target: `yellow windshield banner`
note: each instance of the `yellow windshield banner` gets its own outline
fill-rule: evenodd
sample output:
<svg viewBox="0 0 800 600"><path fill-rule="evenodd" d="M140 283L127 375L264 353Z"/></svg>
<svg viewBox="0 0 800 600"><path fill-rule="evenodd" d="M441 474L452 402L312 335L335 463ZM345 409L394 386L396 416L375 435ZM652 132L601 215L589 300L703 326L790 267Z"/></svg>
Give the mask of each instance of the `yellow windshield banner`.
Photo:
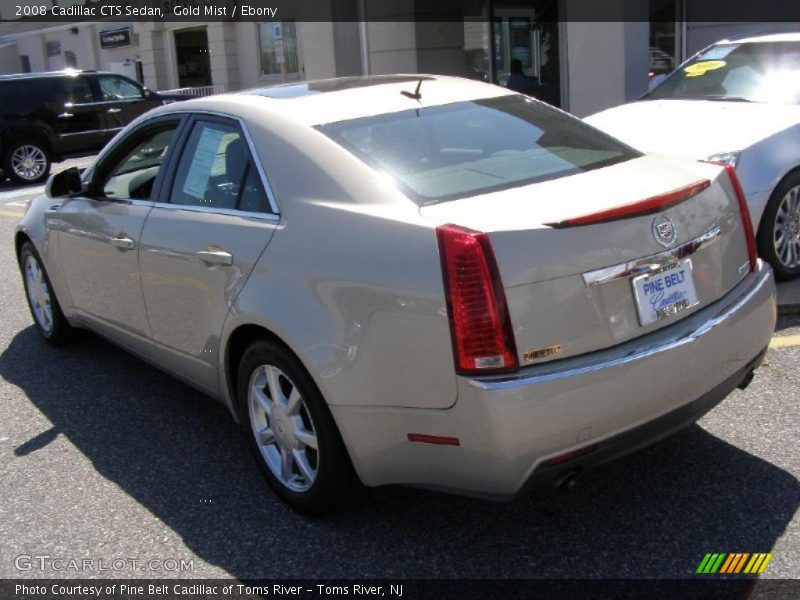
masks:
<svg viewBox="0 0 800 600"><path fill-rule="evenodd" d="M688 77L695 77L704 75L709 71L721 68L725 66L727 62L720 60L713 60L711 61L706 61L695 63L686 67L684 71Z"/></svg>

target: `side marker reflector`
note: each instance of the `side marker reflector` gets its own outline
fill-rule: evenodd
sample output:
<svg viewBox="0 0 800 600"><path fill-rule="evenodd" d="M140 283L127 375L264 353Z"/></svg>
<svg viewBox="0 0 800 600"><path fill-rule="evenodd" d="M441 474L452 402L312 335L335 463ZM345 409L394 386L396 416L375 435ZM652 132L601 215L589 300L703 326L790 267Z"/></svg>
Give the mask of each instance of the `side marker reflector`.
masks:
<svg viewBox="0 0 800 600"><path fill-rule="evenodd" d="M544 466L553 466L576 458L590 454L596 449L596 445L592 445L553 457L544 462Z"/></svg>
<svg viewBox="0 0 800 600"><path fill-rule="evenodd" d="M453 437L438 436L414 433L408 433L408 440L411 442L416 442L441 445L460 446L460 442L459 438Z"/></svg>

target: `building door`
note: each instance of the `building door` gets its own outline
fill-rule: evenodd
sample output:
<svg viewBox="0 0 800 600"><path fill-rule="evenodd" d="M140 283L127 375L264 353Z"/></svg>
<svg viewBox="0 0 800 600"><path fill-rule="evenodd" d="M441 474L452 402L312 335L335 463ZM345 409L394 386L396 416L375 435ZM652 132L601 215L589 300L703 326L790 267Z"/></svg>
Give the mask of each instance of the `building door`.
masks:
<svg viewBox="0 0 800 600"><path fill-rule="evenodd" d="M174 31L179 83L180 88L212 86L212 82L209 55L208 40L206 26L201 27Z"/></svg>
<svg viewBox="0 0 800 600"><path fill-rule="evenodd" d="M555 106L561 106L561 76L559 46L558 0L504 0L490 3L490 18L493 36L491 51L494 58L493 73L495 83L514 88Z"/></svg>

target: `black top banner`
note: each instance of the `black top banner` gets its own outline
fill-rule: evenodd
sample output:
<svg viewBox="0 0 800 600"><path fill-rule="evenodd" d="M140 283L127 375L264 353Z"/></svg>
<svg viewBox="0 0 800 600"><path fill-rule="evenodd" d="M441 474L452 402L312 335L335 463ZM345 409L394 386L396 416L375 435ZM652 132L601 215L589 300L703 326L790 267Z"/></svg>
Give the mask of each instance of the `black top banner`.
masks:
<svg viewBox="0 0 800 600"><path fill-rule="evenodd" d="M59 24L87 21L96 22L149 21L154 22L195 21L264 21L279 20L314 21L435 21L448 22L489 18L498 2L492 0L84 0L0 0L0 22L48 22ZM668 0L649 2L645 0L532 0L526 6L537 11L544 21L605 22L635 21L640 22L664 21L719 22L797 22L800 28L800 3L784 0ZM651 12L651 4L661 8Z"/></svg>

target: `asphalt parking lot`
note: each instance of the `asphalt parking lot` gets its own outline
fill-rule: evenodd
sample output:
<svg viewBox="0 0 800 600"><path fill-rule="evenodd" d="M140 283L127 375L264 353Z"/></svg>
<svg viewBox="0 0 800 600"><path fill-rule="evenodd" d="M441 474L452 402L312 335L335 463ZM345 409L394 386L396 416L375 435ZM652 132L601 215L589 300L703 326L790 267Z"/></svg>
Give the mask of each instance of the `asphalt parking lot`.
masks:
<svg viewBox="0 0 800 600"><path fill-rule="evenodd" d="M346 513L323 519L308 519L288 510L273 496L252 461L226 409L95 336L86 334L65 349L52 349L38 339L26 307L12 247L14 225L31 190L1 184L0 197L0 413L0 578L105 576L270 578L277 577L495 578L691 578L706 552L772 552L774 556L763 577L800 578L800 417L800 315L782 315L767 359L748 390L735 392L699 423L663 442L588 475L572 493L553 492L498 504L397 487L364 491ZM111 573L41 569L36 560L19 562L19 556L104 561L191 560L193 568L183 571L130 567Z"/></svg>

